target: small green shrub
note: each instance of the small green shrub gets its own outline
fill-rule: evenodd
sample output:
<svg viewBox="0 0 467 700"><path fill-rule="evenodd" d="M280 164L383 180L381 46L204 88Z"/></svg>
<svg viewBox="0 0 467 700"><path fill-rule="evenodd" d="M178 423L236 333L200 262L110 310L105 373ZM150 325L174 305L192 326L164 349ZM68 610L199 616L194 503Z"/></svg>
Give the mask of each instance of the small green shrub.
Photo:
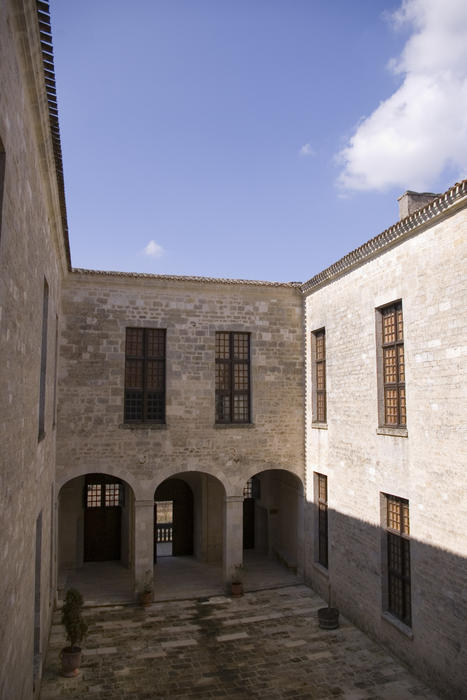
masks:
<svg viewBox="0 0 467 700"><path fill-rule="evenodd" d="M71 649L80 644L86 635L88 627L82 616L83 599L80 593L75 589L71 588L66 591L65 602L62 609L62 616L61 621L65 628L67 640L70 642Z"/></svg>

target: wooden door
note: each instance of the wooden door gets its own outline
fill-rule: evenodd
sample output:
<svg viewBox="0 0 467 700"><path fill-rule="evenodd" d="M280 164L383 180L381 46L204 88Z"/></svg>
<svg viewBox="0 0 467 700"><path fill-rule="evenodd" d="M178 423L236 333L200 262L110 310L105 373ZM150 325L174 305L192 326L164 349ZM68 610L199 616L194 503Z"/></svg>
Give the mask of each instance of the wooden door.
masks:
<svg viewBox="0 0 467 700"><path fill-rule="evenodd" d="M245 498L243 501L243 549L253 549L255 546L255 498Z"/></svg>
<svg viewBox="0 0 467 700"><path fill-rule="evenodd" d="M88 475L86 479L85 494L84 539L84 561L108 561L121 559L121 510L123 495L123 483L101 475Z"/></svg>

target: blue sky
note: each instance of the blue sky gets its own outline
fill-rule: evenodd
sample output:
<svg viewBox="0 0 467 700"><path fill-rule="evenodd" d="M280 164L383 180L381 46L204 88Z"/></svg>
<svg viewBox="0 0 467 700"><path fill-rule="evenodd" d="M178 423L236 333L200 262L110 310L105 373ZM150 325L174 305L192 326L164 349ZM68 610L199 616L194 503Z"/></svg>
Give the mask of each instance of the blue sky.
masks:
<svg viewBox="0 0 467 700"><path fill-rule="evenodd" d="M285 281L304 281L398 220L397 196L407 189L443 191L464 175L467 156L467 5L464 0L408 0L403 4L386 0L168 0L82 0L78 3L50 0L72 261L75 267Z"/></svg>

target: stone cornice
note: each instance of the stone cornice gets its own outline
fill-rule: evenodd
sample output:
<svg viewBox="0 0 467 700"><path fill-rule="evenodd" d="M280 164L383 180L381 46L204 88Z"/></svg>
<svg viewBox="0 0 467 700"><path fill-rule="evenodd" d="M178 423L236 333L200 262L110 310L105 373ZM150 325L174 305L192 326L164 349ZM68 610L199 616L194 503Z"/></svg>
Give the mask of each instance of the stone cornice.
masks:
<svg viewBox="0 0 467 700"><path fill-rule="evenodd" d="M385 250L397 244L406 238L417 233L417 229L421 228L428 224L435 223L438 218L452 210L467 204L467 179L457 183L444 193L425 206L398 222L364 244L346 255L342 258L301 285L300 289L305 294L312 292L325 285L354 268L368 261Z"/></svg>
<svg viewBox="0 0 467 700"><path fill-rule="evenodd" d="M252 280L221 278L194 276L170 275L114 271L106 271L77 268L72 268L71 272L73 276L90 277L94 276L103 277L113 277L131 279L146 279L150 280L190 282L205 284L237 285L293 288L298 290L302 287L300 282L276 282Z"/></svg>
<svg viewBox="0 0 467 700"><path fill-rule="evenodd" d="M54 162L57 186L63 237L67 266L71 270L71 258L69 240L64 181L62 151L61 146L55 76L49 4L47 0L36 0L36 8L43 68L44 89L47 103L50 133Z"/></svg>

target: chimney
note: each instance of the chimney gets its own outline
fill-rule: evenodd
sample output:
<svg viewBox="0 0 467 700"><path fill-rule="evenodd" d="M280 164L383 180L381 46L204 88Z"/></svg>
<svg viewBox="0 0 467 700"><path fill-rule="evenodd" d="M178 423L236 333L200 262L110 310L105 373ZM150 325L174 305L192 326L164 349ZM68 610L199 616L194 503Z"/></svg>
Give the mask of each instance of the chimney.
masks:
<svg viewBox="0 0 467 700"><path fill-rule="evenodd" d="M412 191L407 191L398 198L399 206L399 212L400 220L412 214L416 211L422 208L441 195L434 193L420 193Z"/></svg>

